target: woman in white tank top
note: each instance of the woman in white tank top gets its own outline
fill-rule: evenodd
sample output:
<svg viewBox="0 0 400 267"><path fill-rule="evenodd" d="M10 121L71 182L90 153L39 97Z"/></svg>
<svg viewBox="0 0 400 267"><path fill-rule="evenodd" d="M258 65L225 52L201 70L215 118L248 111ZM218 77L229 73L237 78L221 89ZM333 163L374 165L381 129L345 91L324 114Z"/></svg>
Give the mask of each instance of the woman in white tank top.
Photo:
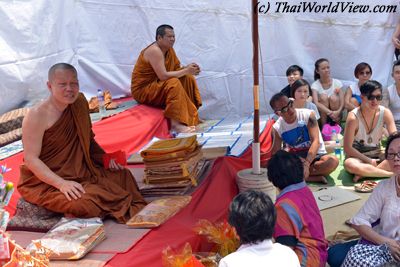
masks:
<svg viewBox="0 0 400 267"><path fill-rule="evenodd" d="M382 98L382 87L379 82L371 80L366 82L360 87L361 97L362 101L360 106L349 113L346 122L344 137L344 150L346 157L344 164L345 169L350 173L354 174L353 182L355 182L364 177L390 177L392 173L386 160L378 164L378 160L368 156L364 153L375 149L380 148L380 140L382 136L382 131L384 124L390 134L396 131L393 116L390 110L380 105Z"/></svg>
<svg viewBox="0 0 400 267"><path fill-rule="evenodd" d="M311 85L313 96L313 100L319 111L321 119L321 125L324 125L327 121L328 117L334 121L339 122L341 118L341 114L344 106L344 94L341 89L343 85L342 85L341 81L331 78L329 61L324 58L319 58L315 63L314 78L315 82Z"/></svg>

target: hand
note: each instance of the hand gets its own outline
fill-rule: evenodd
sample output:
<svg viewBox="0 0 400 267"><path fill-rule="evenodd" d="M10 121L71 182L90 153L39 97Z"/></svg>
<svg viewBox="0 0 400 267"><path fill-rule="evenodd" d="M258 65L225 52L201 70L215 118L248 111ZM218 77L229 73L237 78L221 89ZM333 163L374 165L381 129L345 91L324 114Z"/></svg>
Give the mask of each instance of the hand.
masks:
<svg viewBox="0 0 400 267"><path fill-rule="evenodd" d="M187 67L186 65L186 69L187 69L189 74L194 75L198 75L200 72L200 68L196 63L193 63L189 64Z"/></svg>
<svg viewBox="0 0 400 267"><path fill-rule="evenodd" d="M110 159L108 168L112 171L116 171L124 169L124 167L120 164L115 161L115 159Z"/></svg>
<svg viewBox="0 0 400 267"><path fill-rule="evenodd" d="M336 111L332 111L330 115L329 116L330 118L336 122L339 122L341 113L342 112L338 110Z"/></svg>
<svg viewBox="0 0 400 267"><path fill-rule="evenodd" d="M77 199L81 198L81 194L85 193L85 192L81 184L78 183L73 181L63 180L63 181L60 187L58 188L60 192L62 192L69 201L70 201L73 199L77 200Z"/></svg>
<svg viewBox="0 0 400 267"><path fill-rule="evenodd" d="M392 42L395 47L396 48L400 49L400 41L397 37L393 37L392 40Z"/></svg>
<svg viewBox="0 0 400 267"><path fill-rule="evenodd" d="M371 165L375 167L379 166L378 165L377 160L375 159L371 159Z"/></svg>
<svg viewBox="0 0 400 267"><path fill-rule="evenodd" d="M395 240L390 240L387 244L393 257L396 261L400 261L400 243Z"/></svg>

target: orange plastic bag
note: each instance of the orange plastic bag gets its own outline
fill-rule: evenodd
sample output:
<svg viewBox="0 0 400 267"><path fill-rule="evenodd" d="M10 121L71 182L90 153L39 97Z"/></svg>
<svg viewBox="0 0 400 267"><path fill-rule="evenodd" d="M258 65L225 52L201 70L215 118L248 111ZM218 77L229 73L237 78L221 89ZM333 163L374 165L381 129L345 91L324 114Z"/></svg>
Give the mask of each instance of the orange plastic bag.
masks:
<svg viewBox="0 0 400 267"><path fill-rule="evenodd" d="M168 246L162 253L162 258L163 266L166 267L204 267L204 265L193 256L191 247L189 243L186 243L184 247L180 253L175 252Z"/></svg>
<svg viewBox="0 0 400 267"><path fill-rule="evenodd" d="M222 222L216 223L214 224L207 220L200 220L194 229L198 234L206 236L208 241L216 244L216 251L223 257L237 250L240 244L239 238L234 228L225 220Z"/></svg>

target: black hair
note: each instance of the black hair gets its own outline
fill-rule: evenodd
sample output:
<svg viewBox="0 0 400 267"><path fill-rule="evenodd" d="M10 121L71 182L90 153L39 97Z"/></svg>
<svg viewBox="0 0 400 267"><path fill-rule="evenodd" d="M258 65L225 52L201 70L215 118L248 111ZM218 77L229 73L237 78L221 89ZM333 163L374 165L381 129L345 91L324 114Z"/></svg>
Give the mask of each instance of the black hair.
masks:
<svg viewBox="0 0 400 267"><path fill-rule="evenodd" d="M378 89L382 92L382 86L378 81L372 80L370 80L364 83L364 84L360 86L360 90L361 94L365 96L369 96L372 92Z"/></svg>
<svg viewBox="0 0 400 267"><path fill-rule="evenodd" d="M77 71L74 66L70 65L72 64L64 63L57 63L50 68L48 72L48 79L49 81L52 80L54 74L57 69L68 70L70 70L74 72L77 77Z"/></svg>
<svg viewBox="0 0 400 267"><path fill-rule="evenodd" d="M309 83L304 79L298 79L300 80L296 80L291 86L290 93L291 97L293 97L294 99L295 92L298 88L304 86L308 86L309 92L310 97L312 94L311 88Z"/></svg>
<svg viewBox="0 0 400 267"><path fill-rule="evenodd" d="M319 79L320 79L320 74L318 72L319 65L323 62L328 62L329 64L329 60L325 58L322 58L318 59L315 63L314 75L314 79L315 81Z"/></svg>
<svg viewBox="0 0 400 267"><path fill-rule="evenodd" d="M290 65L286 71L286 76L289 76L293 73L297 71L299 71L301 76L303 76L304 71L303 70L300 66L296 65L291 65L291 67Z"/></svg>
<svg viewBox="0 0 400 267"><path fill-rule="evenodd" d="M358 64L357 64L354 70L354 74L355 78L359 79L358 78L358 77L362 70L366 69L367 67L370 71L372 75L372 70L371 66L368 63L362 62Z"/></svg>
<svg viewBox="0 0 400 267"><path fill-rule="evenodd" d="M398 131L396 131L389 135L389 137L387 139L385 151L385 158L387 158L390 145L392 141L398 138L400 138L400 132Z"/></svg>
<svg viewBox="0 0 400 267"><path fill-rule="evenodd" d="M394 61L392 68L392 74L394 70L394 69L396 66L400 66L400 60L395 60L397 61Z"/></svg>
<svg viewBox="0 0 400 267"><path fill-rule="evenodd" d="M286 95L281 92L280 92L278 93L277 93L271 97L270 102L269 102L272 109L275 110L275 103L280 99L283 97L287 97Z"/></svg>
<svg viewBox="0 0 400 267"><path fill-rule="evenodd" d="M158 26L156 30L156 42L158 37L159 36L164 37L165 33L165 30L168 29L173 30L173 27L167 24L163 24L159 26Z"/></svg>
<svg viewBox="0 0 400 267"><path fill-rule="evenodd" d="M268 178L273 184L273 185L281 190L290 185L302 182L304 178L304 173L303 175L304 168L300 158L296 155L283 150L279 150L273 155L269 161L267 166L268 172Z"/></svg>
<svg viewBox="0 0 400 267"><path fill-rule="evenodd" d="M230 205L229 222L235 229L240 238L240 242L243 244L256 243L261 242L267 239L271 239L273 234L276 220L276 211L273 203L269 196L261 191L250 190L241 193L235 197Z"/></svg>

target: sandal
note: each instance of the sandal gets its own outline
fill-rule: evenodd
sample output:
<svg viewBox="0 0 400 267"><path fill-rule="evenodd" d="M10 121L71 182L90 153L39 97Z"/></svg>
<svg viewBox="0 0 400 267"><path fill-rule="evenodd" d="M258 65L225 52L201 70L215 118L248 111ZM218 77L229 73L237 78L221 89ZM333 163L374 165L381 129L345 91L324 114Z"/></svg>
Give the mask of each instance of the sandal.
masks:
<svg viewBox="0 0 400 267"><path fill-rule="evenodd" d="M368 180L366 180L361 183L361 184L353 186L355 187L355 192L366 193L371 193L376 186L377 184L377 182Z"/></svg>

